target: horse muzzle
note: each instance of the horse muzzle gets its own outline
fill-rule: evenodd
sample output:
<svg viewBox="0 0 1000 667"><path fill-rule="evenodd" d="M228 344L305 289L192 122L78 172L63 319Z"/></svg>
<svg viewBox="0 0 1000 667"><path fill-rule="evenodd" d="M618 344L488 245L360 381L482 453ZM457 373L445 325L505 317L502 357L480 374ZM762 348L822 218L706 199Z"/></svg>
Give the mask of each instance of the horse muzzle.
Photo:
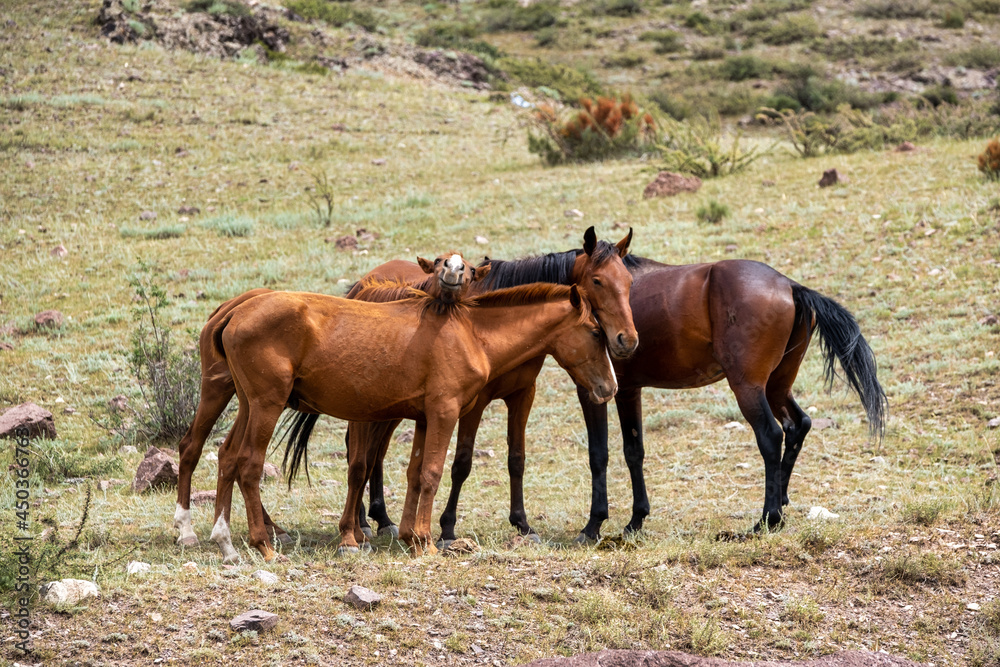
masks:
<svg viewBox="0 0 1000 667"><path fill-rule="evenodd" d="M613 358L621 360L627 359L633 355L637 349L638 345L638 338L637 333L633 332L632 334L627 335L623 332L617 334L614 338L609 338L607 342L608 351Z"/></svg>

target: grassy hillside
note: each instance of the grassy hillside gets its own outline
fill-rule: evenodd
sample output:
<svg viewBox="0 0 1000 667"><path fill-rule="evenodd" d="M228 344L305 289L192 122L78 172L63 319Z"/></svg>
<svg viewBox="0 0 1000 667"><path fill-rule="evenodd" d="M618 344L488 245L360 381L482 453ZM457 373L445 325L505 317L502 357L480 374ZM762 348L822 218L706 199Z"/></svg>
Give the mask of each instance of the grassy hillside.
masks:
<svg viewBox="0 0 1000 667"><path fill-rule="evenodd" d="M115 45L99 37L99 2L8 4L0 11L0 239L0 342L0 409L30 400L54 412L60 439L33 444L32 521L54 521L58 545L71 541L84 509L85 483L93 490L79 545L38 576L96 578L103 599L69 610L34 608L36 663L145 664L157 658L178 663L455 664L485 660L506 664L606 647L669 648L736 659L803 658L849 648L882 650L937 664L993 664L1000 653L1000 605L997 601L997 430L986 427L999 411L1000 190L975 170L984 139L926 139L912 152L863 152L802 160L783 143L738 175L706 181L699 193L645 200L641 192L658 170L657 156L549 168L526 150L525 111L451 77L432 77L400 51L366 59L356 54L382 40L401 44L433 20L479 20L511 6L347 5L373 12L386 33L327 27L311 43L312 25L275 17L291 34L284 61L250 47L226 59L166 48L150 40ZM266 484L262 495L274 518L299 538L284 562L264 565L239 542L247 528L239 495L232 516L243 565L227 570L209 539L211 506L194 508L201 547L184 551L174 544L172 491L135 496L126 485L99 491L97 480L131 477L142 453L119 453L123 441L104 429L116 394L141 405L126 358L136 326L133 275L166 289L165 320L179 348L194 348L199 328L218 303L254 286L340 293L361 274L388 259L460 250L468 257L510 257L577 247L588 225L614 241L634 227L633 252L673 264L741 257L763 261L850 308L876 353L891 409L886 439L870 442L857 400L839 384L826 394L819 351L810 350L796 386L799 403L837 426L810 433L792 480L786 529L745 543L716 542L716 533L749 529L760 510L763 471L750 429L726 428L742 419L725 382L695 391L645 391L646 471L653 511L639 540L582 549L569 546L586 520L590 495L585 432L568 376L550 362L543 371L529 429L526 481L529 517L546 542L542 547L519 546L508 527L504 409L489 409L478 442L496 456L478 458L463 497L458 530L483 545L475 556L411 559L384 539L371 557L335 559L336 526L344 499L343 423L322 419L313 440L313 486ZM685 24L696 10L715 22L752 8L643 4L637 17L596 14L583 3L558 9L556 48L539 46L533 32L488 33L483 39L509 53L577 64L586 52L602 83L618 86L614 71L636 76L636 87L660 85L639 68L602 68L596 59L652 50L654 43L595 33L576 46L563 41L593 29L678 30L688 52L726 38ZM860 6L818 2L789 14L852 26L907 25L946 35L936 3L923 18L859 17ZM631 492L613 424L608 535L616 536L629 516ZM227 620L255 606L281 615L277 629L261 636L231 635ZM399 518L408 448L396 444L387 459L390 514ZM377 589L386 601L371 614L353 611L340 598L355 582ZM315 216L309 197L326 178L334 204L328 226ZM5 554L14 529L12 484L0 487ZM760 56L813 59L799 44L770 46ZM67 318L56 330L37 330L32 317L55 308ZM971 9L964 30L991 30L993 13ZM202 460L194 488L215 488L216 463ZM697 211L715 201L730 211L719 223L700 222ZM847 177L847 184L821 190L816 183L828 167ZM805 516L817 504L841 515L837 522L810 522ZM650 68L685 67L681 56L648 55ZM127 576L124 563L134 559L154 565L148 575ZM262 567L280 575L279 584L265 585L249 576ZM304 66L353 53L346 68ZM360 238L358 248L342 250L333 242L346 234ZM21 660L7 643L1 659Z"/></svg>

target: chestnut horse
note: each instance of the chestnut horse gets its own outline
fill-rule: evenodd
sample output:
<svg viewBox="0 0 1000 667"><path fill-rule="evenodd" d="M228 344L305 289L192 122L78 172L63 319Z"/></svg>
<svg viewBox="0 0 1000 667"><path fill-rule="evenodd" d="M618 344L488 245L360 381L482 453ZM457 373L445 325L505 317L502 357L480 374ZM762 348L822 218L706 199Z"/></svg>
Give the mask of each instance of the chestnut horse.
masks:
<svg viewBox="0 0 1000 667"><path fill-rule="evenodd" d="M211 336L212 331L234 308L259 295L273 293L269 289L259 288L242 294L220 305L212 314L200 334L199 343L201 366L201 393L194 420L178 446L180 458L177 503L173 526L179 530L178 544L195 547L199 541L193 530L190 512L191 479L203 450L205 442L215 424L236 392L227 362L216 353ZM489 264L474 268L460 254L452 252L441 255L432 262L420 257L414 266L420 274L413 287L431 295L437 307L445 307L463 298L473 282L486 276L489 271ZM285 544L292 540L283 529L275 524L263 509L264 520L270 535Z"/></svg>
<svg viewBox="0 0 1000 667"><path fill-rule="evenodd" d="M751 425L765 465L764 510L753 531L781 525L790 475L812 421L793 399L792 387L814 331L820 334L828 389L833 382L835 362L839 361L848 385L856 392L865 411L871 435L883 436L887 401L876 376L876 358L850 312L833 300L803 286L762 263L745 260L729 260L703 264L674 266L631 255L624 259L634 278L630 301L641 344L632 357L614 362L620 385L616 399L625 456L632 484L633 511L624 533L639 531L650 510L644 482L641 389L647 387L674 389L702 387L726 378L746 421ZM601 526L608 517L606 470L608 460L607 407L592 405L580 396L588 433L592 489L591 517L577 540L598 540Z"/></svg>
<svg viewBox="0 0 1000 667"><path fill-rule="evenodd" d="M594 227L585 230L583 249L511 261L491 260L491 274L471 287L470 294L538 281L587 285L588 298L609 342L609 349L614 357L627 356L636 348L637 339L628 302L632 279L624 263L632 237L631 231L616 244L597 240ZM459 420L455 459L451 470L452 486L448 501L440 520L442 530L441 543L445 547L454 540L458 498L463 484L471 472L475 440L485 408L494 400L504 400L508 410L508 470L510 478L510 522L520 534L538 542L537 532L529 525L523 497L523 476L525 464L525 430L535 394L535 381L546 358L543 353L488 383L480 393L474 407ZM396 529L386 511L383 494L383 464L379 459L374 462L371 475L369 515L379 523L378 534L395 533ZM361 439L374 441L372 447L384 450L400 420L382 424L350 424L346 438L350 443L353 429L365 429ZM372 270L364 279L379 278L411 280L419 274L419 268L410 262L393 260ZM300 413L290 429L289 448L297 438L306 441L318 416ZM361 530L371 537L371 530L362 517ZM364 517L363 505L359 509Z"/></svg>
<svg viewBox="0 0 1000 667"><path fill-rule="evenodd" d="M231 542L229 523L233 482L238 482L245 500L251 544L269 561L274 555L263 520L259 486L266 451L281 413L288 404L304 406L315 412L363 422L408 418L417 420L399 535L415 555L436 551L430 537L430 515L451 436L460 415L469 409L487 381L542 353L550 353L596 401L607 402L618 389L603 336L584 293L573 288L539 284L488 293L441 314L429 307L430 297L408 287L390 287L413 297L381 304L306 293L277 292L258 296L233 309L216 327L211 335L217 353L228 361L239 401L238 421L221 453L213 539L220 545L226 562L239 558ZM357 539L366 540L357 523L357 511L367 475L368 450L353 439L350 454L347 506L340 522L342 549L357 549Z"/></svg>

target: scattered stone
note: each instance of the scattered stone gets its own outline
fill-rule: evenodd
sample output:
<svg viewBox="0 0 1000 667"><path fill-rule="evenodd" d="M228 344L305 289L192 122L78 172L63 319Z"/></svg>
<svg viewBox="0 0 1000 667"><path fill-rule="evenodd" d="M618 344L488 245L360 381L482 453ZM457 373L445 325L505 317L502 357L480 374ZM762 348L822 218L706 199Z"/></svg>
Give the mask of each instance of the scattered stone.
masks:
<svg viewBox="0 0 1000 667"><path fill-rule="evenodd" d="M881 456L875 456L870 459L870 462L875 464L878 465L886 465L886 460Z"/></svg>
<svg viewBox="0 0 1000 667"><path fill-rule="evenodd" d="M993 314L990 314L979 320L979 324L983 326L992 326L996 325L1000 322L1000 318Z"/></svg>
<svg viewBox="0 0 1000 667"><path fill-rule="evenodd" d="M835 168L833 169L825 170L822 177L818 183L819 187L823 188L838 184L843 184L848 183L846 179L838 173L838 172Z"/></svg>
<svg viewBox="0 0 1000 667"><path fill-rule="evenodd" d="M776 181L772 179L766 179L761 182L763 187L773 187L776 185Z"/></svg>
<svg viewBox="0 0 1000 667"><path fill-rule="evenodd" d="M966 609L972 611L977 611L981 610L981 606L977 603L971 602L966 605Z"/></svg>
<svg viewBox="0 0 1000 667"><path fill-rule="evenodd" d="M275 614L258 609L254 609L241 614L230 621L230 626L234 631L239 632L253 630L251 631L262 632L274 628L277 624L279 617Z"/></svg>
<svg viewBox="0 0 1000 667"><path fill-rule="evenodd" d="M471 647L470 647L474 655L478 657L484 654L485 652L478 644L472 643Z"/></svg>
<svg viewBox="0 0 1000 667"><path fill-rule="evenodd" d="M155 488L176 486L179 474L179 467L170 456L154 447L150 447L143 460L138 466L133 484L133 490L137 493L142 493Z"/></svg>
<svg viewBox="0 0 1000 667"><path fill-rule="evenodd" d="M209 452L209 453L205 455L205 460L208 461L214 462L219 460L218 454L214 452Z"/></svg>
<svg viewBox="0 0 1000 667"><path fill-rule="evenodd" d="M262 481L268 479L280 479L280 471L278 467L273 463L265 462L263 466L262 477Z"/></svg>
<svg viewBox="0 0 1000 667"><path fill-rule="evenodd" d="M412 442L414 437L414 429L410 428L409 429L405 429L398 434L396 438L396 441L403 444Z"/></svg>
<svg viewBox="0 0 1000 667"><path fill-rule="evenodd" d="M60 258L64 257L68 255L68 251L63 244L59 244L50 250L50 255L53 257Z"/></svg>
<svg viewBox="0 0 1000 667"><path fill-rule="evenodd" d="M0 351L12 351L14 348L13 344L6 342L4 342L0 341Z"/></svg>
<svg viewBox="0 0 1000 667"><path fill-rule="evenodd" d="M208 504L214 504L216 499L216 490L206 490L204 491L197 491L192 493L190 497L190 504L197 506Z"/></svg>
<svg viewBox="0 0 1000 667"><path fill-rule="evenodd" d="M109 409L113 412L120 412L126 408L128 403L127 398L123 395L118 395L108 400L108 405Z"/></svg>
<svg viewBox="0 0 1000 667"><path fill-rule="evenodd" d="M478 235L474 237L475 242L478 244L484 245L489 243L489 242L488 238L480 235Z"/></svg>
<svg viewBox="0 0 1000 667"><path fill-rule="evenodd" d="M822 430L832 428L837 428L837 424L833 419L827 418L818 418L812 420L812 430Z"/></svg>
<svg viewBox="0 0 1000 667"><path fill-rule="evenodd" d="M335 239L334 243L336 248L342 250L352 250L357 249L358 245L357 239L355 236L345 235ZM326 241L329 242L329 237Z"/></svg>
<svg viewBox="0 0 1000 667"><path fill-rule="evenodd" d="M64 322L64 318L60 311L56 310L47 310L39 313L34 316L34 321L36 329L53 329L63 326Z"/></svg>
<svg viewBox="0 0 1000 667"><path fill-rule="evenodd" d="M815 506L810 509L806 519L813 520L819 519L824 520L830 520L839 518L840 515L832 512L821 506Z"/></svg>
<svg viewBox="0 0 1000 667"><path fill-rule="evenodd" d="M354 585L349 589L344 598L344 601L360 610L369 610L373 608L381 602L381 596L374 591L358 585Z"/></svg>
<svg viewBox="0 0 1000 667"><path fill-rule="evenodd" d="M143 221L149 221L157 219L157 215L154 211L148 210L145 211L142 211L139 215L139 219Z"/></svg>
<svg viewBox="0 0 1000 667"><path fill-rule="evenodd" d="M480 546L474 541L468 538L458 538L452 542L443 552L444 555L451 556L471 554L480 551Z"/></svg>
<svg viewBox="0 0 1000 667"><path fill-rule="evenodd" d="M100 597L100 589L96 584L90 581L74 579L63 579L43 585L39 589L39 594L45 602L55 605L75 605L87 599Z"/></svg>
<svg viewBox="0 0 1000 667"><path fill-rule="evenodd" d="M732 254L738 251L738 245L734 244L727 244L724 249L724 251L728 254Z"/></svg>
<svg viewBox="0 0 1000 667"><path fill-rule="evenodd" d="M184 571L191 573L198 573L198 568L197 564L192 561L184 563L181 567Z"/></svg>
<svg viewBox="0 0 1000 667"><path fill-rule="evenodd" d="M904 141L895 148L895 152L910 152L916 150L916 147L912 142L908 141Z"/></svg>
<svg viewBox="0 0 1000 667"><path fill-rule="evenodd" d="M52 413L33 403L28 402L8 409L0 417L0 438L15 437L15 431L19 428L27 428L29 437L42 437L53 440L57 435Z"/></svg>
<svg viewBox="0 0 1000 667"><path fill-rule="evenodd" d="M725 424L722 428L729 430L737 430L739 431L746 430L746 426L740 422L732 421Z"/></svg>
<svg viewBox="0 0 1000 667"><path fill-rule="evenodd" d="M176 212L180 215L184 215L188 216L200 214L200 210L198 207L185 205L180 207Z"/></svg>
<svg viewBox="0 0 1000 667"><path fill-rule="evenodd" d="M564 212L564 216L568 218L576 218L581 219L584 217L584 213L578 209L569 209Z"/></svg>
<svg viewBox="0 0 1000 667"><path fill-rule="evenodd" d="M414 61L426 67L435 74L441 77L456 80L461 85L476 89L484 90L490 88L491 71L480 57L460 51L446 50L418 50L412 56Z"/></svg>
<svg viewBox="0 0 1000 667"><path fill-rule="evenodd" d="M134 454L138 452L137 451L136 447L132 445L125 445L118 449L119 456L120 455Z"/></svg>
<svg viewBox="0 0 1000 667"><path fill-rule="evenodd" d="M906 658L879 652L844 651L806 661L768 661L738 662L692 655L677 651L606 650L596 653L589 653L568 657L545 658L525 665L523 667L631 667L635 665L646 667L748 667L751 663L755 667L918 667L920 665Z"/></svg>
<svg viewBox="0 0 1000 667"><path fill-rule="evenodd" d="M990 419L987 423L987 427L991 429L1000 427L1000 417Z"/></svg>
<svg viewBox="0 0 1000 667"><path fill-rule="evenodd" d="M106 491L116 486L126 485L128 484L127 480L117 479L109 479L107 480L100 480L98 484L98 489L102 491Z"/></svg>
<svg viewBox="0 0 1000 667"><path fill-rule="evenodd" d="M148 563L136 561L132 561L127 564L126 570L128 574L132 575L145 573L151 571L151 565Z"/></svg>
<svg viewBox="0 0 1000 667"><path fill-rule="evenodd" d="M643 198L666 197L674 196L683 192L697 192L703 183L698 177L692 176L688 177L673 172L661 171L653 182L647 185L643 193Z"/></svg>
<svg viewBox="0 0 1000 667"><path fill-rule="evenodd" d="M68 406L63 409L63 413L67 415L71 415L77 413L76 409L70 406Z"/></svg>
<svg viewBox="0 0 1000 667"><path fill-rule="evenodd" d="M365 228L360 228L356 230L355 235L360 243L370 243L374 241L380 237L379 233L369 231Z"/></svg>
<svg viewBox="0 0 1000 667"><path fill-rule="evenodd" d="M168 448L159 448L151 447L146 454L148 456L157 453L149 450L155 449L160 452L176 460L179 458L179 453L175 450Z"/></svg>
<svg viewBox="0 0 1000 667"><path fill-rule="evenodd" d="M387 161L385 158L377 158L371 160L371 164L377 166L382 166L386 165Z"/></svg>
<svg viewBox="0 0 1000 667"><path fill-rule="evenodd" d="M291 579L299 579L304 578L306 573L304 571L296 569L291 569L287 571L287 576Z"/></svg>
<svg viewBox="0 0 1000 667"><path fill-rule="evenodd" d="M494 451L491 447L490 449L474 449L474 457L485 458L493 458L495 455Z"/></svg>
<svg viewBox="0 0 1000 667"><path fill-rule="evenodd" d="M270 585L278 583L279 577L273 573L263 570L258 570L252 573L251 577L257 579L265 584Z"/></svg>

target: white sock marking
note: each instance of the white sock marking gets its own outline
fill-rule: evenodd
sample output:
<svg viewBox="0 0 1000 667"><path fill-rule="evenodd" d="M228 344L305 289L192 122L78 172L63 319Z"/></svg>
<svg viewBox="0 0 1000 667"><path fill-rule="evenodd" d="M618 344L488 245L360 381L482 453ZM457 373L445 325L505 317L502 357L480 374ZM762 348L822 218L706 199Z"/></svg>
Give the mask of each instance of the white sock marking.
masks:
<svg viewBox="0 0 1000 667"><path fill-rule="evenodd" d="M174 527L179 530L178 542L192 537L196 539L196 536L193 530L190 510L183 509L179 503L177 503L174 518Z"/></svg>

